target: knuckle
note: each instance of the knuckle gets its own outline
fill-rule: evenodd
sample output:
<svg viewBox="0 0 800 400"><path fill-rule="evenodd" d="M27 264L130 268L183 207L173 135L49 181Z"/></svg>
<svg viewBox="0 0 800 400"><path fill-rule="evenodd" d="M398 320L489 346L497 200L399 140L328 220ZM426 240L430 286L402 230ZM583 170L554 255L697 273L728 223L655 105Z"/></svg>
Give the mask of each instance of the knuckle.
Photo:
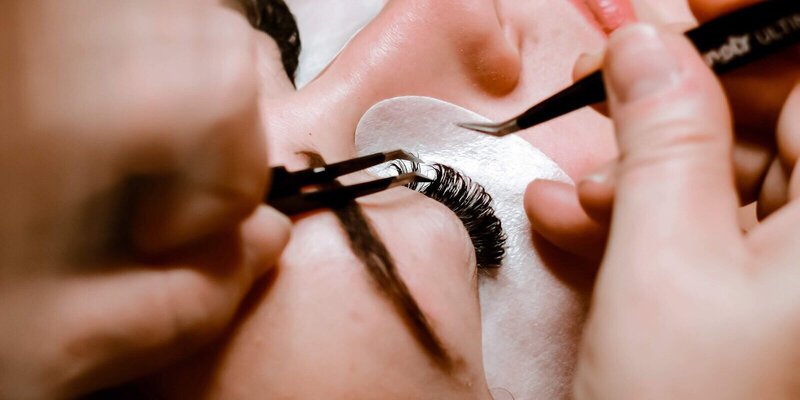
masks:
<svg viewBox="0 0 800 400"><path fill-rule="evenodd" d="M621 151L620 160L621 173L626 175L649 174L654 170L661 170L666 166L675 167L679 166L697 168L711 160L718 160L722 157L727 158L731 156L730 138L720 134L718 129L706 126L693 119L680 119L678 120L660 121L650 126L639 142L634 143ZM666 172L675 171L667 168Z"/></svg>
<svg viewBox="0 0 800 400"><path fill-rule="evenodd" d="M38 381L47 382L46 390L52 393L72 393L77 392L86 387L91 374L103 363L110 337L109 332L102 328L106 323L90 313L84 313L77 315L73 313L64 313L65 318L56 318L50 322L62 333L57 338L53 336L49 342L43 346L41 356L42 374Z"/></svg>
<svg viewBox="0 0 800 400"><path fill-rule="evenodd" d="M137 54L144 54L135 60L143 66L128 69L141 72L124 80L120 80L132 95L134 108L128 108L128 112L149 117L135 124L137 134L131 139L151 150L156 143L169 154L191 149L227 127L249 125L249 132L254 131L251 122L257 99L255 42L251 31L244 18L228 11L219 11L219 7L201 6L196 10L186 10L182 7L173 11L176 21L166 33L167 41L159 37L150 39Z"/></svg>
<svg viewBox="0 0 800 400"><path fill-rule="evenodd" d="M155 322L150 325L151 342L163 345L179 347L190 347L203 342L211 335L223 328L231 312L229 302L218 296L218 288L213 287L214 283L209 281L210 277L187 269L171 271L163 280L163 285L153 299L153 309L160 310Z"/></svg>

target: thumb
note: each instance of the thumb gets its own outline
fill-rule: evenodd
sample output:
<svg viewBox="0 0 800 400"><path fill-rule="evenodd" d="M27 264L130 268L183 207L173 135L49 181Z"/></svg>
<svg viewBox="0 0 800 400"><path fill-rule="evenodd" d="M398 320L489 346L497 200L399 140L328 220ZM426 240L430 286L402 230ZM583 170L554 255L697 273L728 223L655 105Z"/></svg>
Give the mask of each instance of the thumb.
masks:
<svg viewBox="0 0 800 400"><path fill-rule="evenodd" d="M609 107L615 124L620 152L610 250L636 251L647 257L668 244L671 250L680 249L707 252L710 242L721 243L726 240L735 240L739 233L736 221L737 200L734 184L732 164L732 133L730 113L719 82L686 39L678 34L660 31L651 25L637 24L621 29L611 36L604 71L609 97Z"/></svg>

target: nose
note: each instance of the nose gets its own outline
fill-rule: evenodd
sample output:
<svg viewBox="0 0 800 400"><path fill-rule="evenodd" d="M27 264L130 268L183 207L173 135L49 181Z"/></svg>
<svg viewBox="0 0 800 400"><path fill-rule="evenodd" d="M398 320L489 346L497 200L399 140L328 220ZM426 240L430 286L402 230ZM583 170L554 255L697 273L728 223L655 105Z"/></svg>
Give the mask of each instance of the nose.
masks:
<svg viewBox="0 0 800 400"><path fill-rule="evenodd" d="M435 23L435 29L449 40L450 48L467 79L489 94L497 96L507 94L515 88L519 80L521 67L521 59L516 38L513 30L502 23L495 0L428 0L426 12Z"/></svg>
<svg viewBox="0 0 800 400"><path fill-rule="evenodd" d="M498 10L493 0L393 0L387 4L380 16L362 34L371 38L370 49L360 61L372 76L379 73L383 91L389 90L393 96L406 95L425 95L456 101L465 94L463 88L479 90L485 94L496 96L507 94L515 88L519 80L521 67L521 59L517 44L510 29L505 29L498 16Z"/></svg>
<svg viewBox="0 0 800 400"><path fill-rule="evenodd" d="M452 26L445 26L458 52L459 59L468 77L487 93L498 96L507 94L515 88L519 80L521 68L521 59L519 49L519 41L513 28L509 25L504 24L494 1L486 0L469 0L465 1L450 1L438 2L441 20L452 20ZM462 7L460 18L451 17L453 7ZM441 3L452 3L445 6Z"/></svg>

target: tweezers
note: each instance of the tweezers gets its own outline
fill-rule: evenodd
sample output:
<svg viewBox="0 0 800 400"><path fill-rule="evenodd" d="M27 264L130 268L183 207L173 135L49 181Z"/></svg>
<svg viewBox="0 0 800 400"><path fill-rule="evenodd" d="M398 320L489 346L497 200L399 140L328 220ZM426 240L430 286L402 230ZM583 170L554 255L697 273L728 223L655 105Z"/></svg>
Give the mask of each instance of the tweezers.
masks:
<svg viewBox="0 0 800 400"><path fill-rule="evenodd" d="M766 0L708 22L699 27L687 32L687 36L717 74L721 75L759 60L800 42L800 29L797 24L800 8L800 0ZM457 126L497 137L502 137L540 124L587 106L605 101L607 96L602 72L595 72L516 117L500 123L461 123ZM744 45L734 48L737 44L734 40L744 40Z"/></svg>
<svg viewBox="0 0 800 400"><path fill-rule="evenodd" d="M401 150L394 150L360 157L319 167L290 172L284 166L272 167L272 187L264 202L286 215L294 215L322 208L341 206L357 198L376 193L395 187L416 183L429 183L433 180L416 172L402 173L395 176L377 179L347 186L343 186L335 180L339 177L395 160L406 160L415 163L422 163L416 156Z"/></svg>

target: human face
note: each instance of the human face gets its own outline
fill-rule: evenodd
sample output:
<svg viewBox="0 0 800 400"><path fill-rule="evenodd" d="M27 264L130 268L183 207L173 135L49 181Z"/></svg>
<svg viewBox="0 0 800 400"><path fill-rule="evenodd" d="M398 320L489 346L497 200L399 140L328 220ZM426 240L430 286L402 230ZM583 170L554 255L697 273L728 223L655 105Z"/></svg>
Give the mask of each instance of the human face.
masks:
<svg viewBox="0 0 800 400"><path fill-rule="evenodd" d="M336 217L326 210L296 218L292 239L271 278L256 288L231 334L213 350L174 368L165 375L166 393L224 398L428 399L489 399L491 388L504 388L519 398L567 398L577 344L591 281L574 261L536 242L543 262L529 267L537 287L520 287L508 279L488 280L489 306L508 311L483 329L505 332L495 341L482 342L478 289L480 277L476 273L475 254L464 226L449 209L430 199L402 187L359 201L393 258L399 274L453 361L453 369L445 370L426 352L353 253ZM296 93L277 75L266 74L263 110L270 142L270 159L291 169L308 166L308 157L298 153L313 149L330 162L355 156L354 135L356 125L370 106L384 99L405 95L424 95L454 103L496 120L508 117L570 84L572 67L580 54L602 50L606 33L570 0L393 0L383 10L315 81ZM586 110L520 135L575 178L615 154L610 124L599 114ZM267 42L264 70L277 70Z"/></svg>

